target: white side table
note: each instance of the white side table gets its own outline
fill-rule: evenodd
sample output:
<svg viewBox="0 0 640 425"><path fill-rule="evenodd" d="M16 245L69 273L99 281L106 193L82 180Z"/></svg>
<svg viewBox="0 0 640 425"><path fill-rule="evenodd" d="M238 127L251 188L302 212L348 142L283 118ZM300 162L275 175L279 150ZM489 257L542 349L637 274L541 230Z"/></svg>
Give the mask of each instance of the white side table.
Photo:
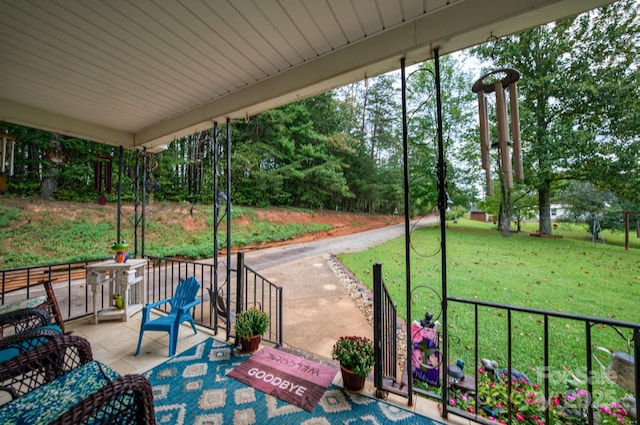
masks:
<svg viewBox="0 0 640 425"><path fill-rule="evenodd" d="M145 298L144 270L148 261L144 259L130 259L124 263L118 263L113 260L87 265L87 284L92 287L93 292L94 324L98 323L100 319L107 320L120 319L124 321L143 308ZM112 300L113 294L120 294L123 299L123 309L119 309L114 306L98 311L98 298L101 293L102 286L106 284L109 288L109 300ZM137 304L130 304L133 300Z"/></svg>

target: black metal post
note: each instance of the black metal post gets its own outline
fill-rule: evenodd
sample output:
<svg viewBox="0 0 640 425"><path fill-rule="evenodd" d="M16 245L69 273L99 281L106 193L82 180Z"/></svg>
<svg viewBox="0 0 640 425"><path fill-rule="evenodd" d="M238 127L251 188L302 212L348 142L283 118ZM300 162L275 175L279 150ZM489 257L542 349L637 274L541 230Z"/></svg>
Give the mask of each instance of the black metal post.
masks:
<svg viewBox="0 0 640 425"><path fill-rule="evenodd" d="M146 216L146 202L147 188L146 184L147 178L147 152L146 148L143 148L143 155L142 178L142 210L141 233L141 257L145 257L145 238Z"/></svg>
<svg viewBox="0 0 640 425"><path fill-rule="evenodd" d="M134 168L135 192L134 219L134 244L133 257L137 259L138 253L138 248L139 234L138 232L140 220L140 214L139 210L140 202L140 163L141 151L136 149L135 154Z"/></svg>
<svg viewBox="0 0 640 425"><path fill-rule="evenodd" d="M226 227L226 270L227 274L226 278L227 282L226 298L227 306L232 305L230 304L231 276L231 240L231 211L232 207L231 202L231 122L230 118L226 118L226 167L225 171L226 175ZM227 336L230 331L230 320L227 320ZM241 272L238 264L237 279L238 279Z"/></svg>
<svg viewBox="0 0 640 425"><path fill-rule="evenodd" d="M373 322L374 330L374 384L377 390L380 391L383 385L383 335L382 310L384 301L382 298L382 285L381 264L376 262L373 266L373 285L374 315Z"/></svg>
<svg viewBox="0 0 640 425"><path fill-rule="evenodd" d="M550 359L549 355L549 317L545 313L544 318L544 347L543 351L544 361L544 394L545 400L550 400L549 395L549 383L550 367L549 363ZM550 424L550 409L545 409L545 424L548 425Z"/></svg>
<svg viewBox="0 0 640 425"><path fill-rule="evenodd" d="M442 320L443 345L441 350L443 370L446 370L448 363L448 326L447 319L448 315L447 308L447 284L446 251L446 210L447 206L446 185L446 166L444 154L443 133L441 87L439 54L439 50L437 47L434 51L437 112L437 129L438 161L437 165L438 185L439 190L438 197L438 205L440 216L441 250ZM442 387L442 411L443 417L447 418L447 407L448 395L447 380L443 378Z"/></svg>
<svg viewBox="0 0 640 425"><path fill-rule="evenodd" d="M634 358L635 360L635 400L636 412L640 412L640 398L639 394L640 390L640 366L638 362L640 358L640 328L635 327L633 331Z"/></svg>
<svg viewBox="0 0 640 425"><path fill-rule="evenodd" d="M119 148L119 159L118 182L117 207L117 242L121 242L121 209L122 187L122 180L123 158L123 148L121 145Z"/></svg>
<svg viewBox="0 0 640 425"><path fill-rule="evenodd" d="M594 421L593 412L593 379L594 371L593 373L592 350L592 345L591 324L588 320L585 323L586 354L587 353L586 359L587 375L587 391L589 395L587 415L587 421L588 425L593 425Z"/></svg>
<svg viewBox="0 0 640 425"><path fill-rule="evenodd" d="M243 308L243 304L242 300L243 296L243 289L245 285L243 272L244 268L244 253L238 251L237 258L237 267L236 290L236 301L237 313L242 312ZM236 334L234 337L234 346L239 346L240 340ZM227 292L227 298L230 298ZM228 321L227 327L230 326Z"/></svg>
<svg viewBox="0 0 640 425"><path fill-rule="evenodd" d="M213 254L214 267L213 270L213 291L217 291L218 281L218 276L219 258L218 260L219 246L218 232L219 226L219 210L220 206L219 201L219 190L218 186L219 182L219 171L218 167L219 163L218 127L218 122L214 122L212 133L212 146L213 168L213 207L214 233L213 237L214 241ZM213 323L216 334L218 325L217 318L217 314L215 314L216 319L214 323ZM210 301L214 306L218 299L211 299ZM225 318L228 323L229 317ZM218 294L213 294L214 298Z"/></svg>
<svg viewBox="0 0 640 425"><path fill-rule="evenodd" d="M402 128L403 150L404 201L405 249L406 308L406 336L408 367L407 374L408 396L408 405L413 406L413 377L410 369L412 354L411 321L411 279L410 254L411 250L410 233L410 209L409 186L408 153L408 139L407 116L406 93L405 58L401 58L402 103Z"/></svg>

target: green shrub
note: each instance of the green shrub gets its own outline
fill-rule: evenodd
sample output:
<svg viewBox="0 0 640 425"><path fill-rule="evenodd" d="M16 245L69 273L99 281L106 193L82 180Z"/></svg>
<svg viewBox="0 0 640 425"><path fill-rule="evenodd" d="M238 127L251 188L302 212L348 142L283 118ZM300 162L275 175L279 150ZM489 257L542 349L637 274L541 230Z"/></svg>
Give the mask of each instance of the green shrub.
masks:
<svg viewBox="0 0 640 425"><path fill-rule="evenodd" d="M237 337L247 339L253 336L264 334L268 328L270 323L270 317L264 312L256 308L251 308L240 313L236 317L235 328Z"/></svg>

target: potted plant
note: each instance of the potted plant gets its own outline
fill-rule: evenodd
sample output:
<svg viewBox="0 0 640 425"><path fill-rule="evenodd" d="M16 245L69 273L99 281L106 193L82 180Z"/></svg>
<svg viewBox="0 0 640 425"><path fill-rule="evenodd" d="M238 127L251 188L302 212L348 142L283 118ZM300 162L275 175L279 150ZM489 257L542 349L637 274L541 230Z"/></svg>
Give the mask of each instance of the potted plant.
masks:
<svg viewBox="0 0 640 425"><path fill-rule="evenodd" d="M365 337L357 336L342 336L334 345L332 351L332 358L340 363L343 380L345 389L352 391L361 391L364 387L365 381L374 363L374 353L373 344L371 340Z"/></svg>
<svg viewBox="0 0 640 425"><path fill-rule="evenodd" d="M268 314L257 308L253 307L237 314L235 324L236 335L240 340L243 353L244 352L252 352L256 351L260 343L261 335L265 333L269 326L270 322L270 318Z"/></svg>

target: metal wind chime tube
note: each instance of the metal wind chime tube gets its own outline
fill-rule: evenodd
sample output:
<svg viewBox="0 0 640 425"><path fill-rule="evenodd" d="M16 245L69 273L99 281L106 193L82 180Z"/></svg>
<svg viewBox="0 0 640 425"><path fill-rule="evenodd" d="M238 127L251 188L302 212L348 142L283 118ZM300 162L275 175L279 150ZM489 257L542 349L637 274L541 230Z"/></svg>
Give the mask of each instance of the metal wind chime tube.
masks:
<svg viewBox="0 0 640 425"><path fill-rule="evenodd" d="M473 84L472 91L478 95L478 109L480 133L480 142L482 167L485 171L486 192L489 197L493 194L491 178L491 166L490 149L494 146L498 146L500 159L499 167L502 173L505 189L513 189L513 178L521 182L524 178L520 133L519 115L517 99L517 88L516 83L520 75L518 71L510 68L496 70L484 75ZM495 91L496 104L495 102L498 143L490 143L490 129L488 117L488 102L485 95ZM509 134L509 128L508 111L511 116L511 134ZM509 103L506 102L505 89L509 90ZM501 80L495 81L495 74L504 76Z"/></svg>
<svg viewBox="0 0 640 425"><path fill-rule="evenodd" d="M505 97L501 81L494 84L496 96L496 113L499 138L499 145L501 161L501 166L504 177L505 185L506 189L512 189L513 185L511 161L511 156L509 146L508 121L507 116Z"/></svg>
<svg viewBox="0 0 640 425"><path fill-rule="evenodd" d="M517 86L515 81L509 84L511 118L512 130L513 152L514 172L516 181L524 181L524 173L523 169L521 145L520 132L519 111L517 97Z"/></svg>
<svg viewBox="0 0 640 425"><path fill-rule="evenodd" d="M1 168L0 172L4 174L7 170L6 171L7 152L9 157L8 175L13 177L14 173L15 144L15 137L11 136L6 131L2 135L2 155Z"/></svg>
<svg viewBox="0 0 640 425"><path fill-rule="evenodd" d="M478 97L478 107L480 131L480 137L481 157L482 167L485 171L486 189L487 195L491 196L493 194L493 190L491 178L491 166L490 145L490 141L488 121L486 101L484 91L478 91L477 95Z"/></svg>

